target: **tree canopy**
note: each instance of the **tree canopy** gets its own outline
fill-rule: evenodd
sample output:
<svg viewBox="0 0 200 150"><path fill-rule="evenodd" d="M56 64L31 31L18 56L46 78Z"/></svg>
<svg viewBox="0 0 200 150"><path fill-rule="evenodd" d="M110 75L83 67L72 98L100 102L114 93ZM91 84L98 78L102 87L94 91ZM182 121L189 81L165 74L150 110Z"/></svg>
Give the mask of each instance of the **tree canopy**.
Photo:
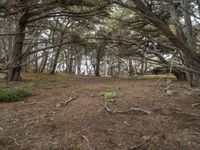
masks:
<svg viewBox="0 0 200 150"><path fill-rule="evenodd" d="M48 73L53 74L59 71L81 75L112 76L118 76L126 74L131 75L142 75L149 72L153 72L154 69L160 67L165 68L166 72L174 74L179 80L188 80L195 85L200 85L200 53L199 41L200 19L200 4L199 0L166 0L162 1L154 0L5 0L0 3L0 48L1 72L6 73L6 78L10 81L21 80L20 71L50 72Z"/></svg>

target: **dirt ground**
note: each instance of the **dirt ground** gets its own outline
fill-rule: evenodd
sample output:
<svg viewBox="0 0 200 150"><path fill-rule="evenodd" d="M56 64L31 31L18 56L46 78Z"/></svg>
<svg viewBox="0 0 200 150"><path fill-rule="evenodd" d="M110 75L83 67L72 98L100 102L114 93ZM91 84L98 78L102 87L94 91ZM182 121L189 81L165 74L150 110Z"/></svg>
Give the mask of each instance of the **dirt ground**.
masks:
<svg viewBox="0 0 200 150"><path fill-rule="evenodd" d="M147 150L200 150L200 106L192 107L192 104L200 102L200 96L188 88L188 83L174 81L175 92L171 95L166 94L166 79L129 79L107 78L87 78L45 79L39 78L37 79L27 79L21 83L10 83L13 84L26 84L30 82L35 83L36 87L31 97L27 98L23 101L11 103L0 103L0 150L64 150L126 150L130 149ZM114 99L114 101L110 101L96 95L99 93L108 91L120 92L122 96ZM110 113L105 108L105 102L111 111L123 111L131 108L139 108L151 112L149 115L141 111L132 111L125 113ZM71 98L75 99L68 103L63 103Z"/></svg>

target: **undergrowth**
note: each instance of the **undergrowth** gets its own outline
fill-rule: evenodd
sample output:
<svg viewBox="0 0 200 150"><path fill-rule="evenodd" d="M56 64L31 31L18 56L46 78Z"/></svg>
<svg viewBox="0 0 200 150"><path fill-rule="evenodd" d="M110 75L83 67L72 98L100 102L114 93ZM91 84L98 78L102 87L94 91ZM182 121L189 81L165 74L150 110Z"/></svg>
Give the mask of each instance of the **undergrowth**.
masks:
<svg viewBox="0 0 200 150"><path fill-rule="evenodd" d="M122 96L122 94L114 92L100 92L102 93L98 93L97 96L102 96L106 99L110 99L117 98L121 96Z"/></svg>
<svg viewBox="0 0 200 150"><path fill-rule="evenodd" d="M35 85L31 84L28 84L22 87L10 87L6 84L4 83L0 83L0 102L11 102L23 100L24 98L30 96L32 92L32 90L36 89L35 88Z"/></svg>

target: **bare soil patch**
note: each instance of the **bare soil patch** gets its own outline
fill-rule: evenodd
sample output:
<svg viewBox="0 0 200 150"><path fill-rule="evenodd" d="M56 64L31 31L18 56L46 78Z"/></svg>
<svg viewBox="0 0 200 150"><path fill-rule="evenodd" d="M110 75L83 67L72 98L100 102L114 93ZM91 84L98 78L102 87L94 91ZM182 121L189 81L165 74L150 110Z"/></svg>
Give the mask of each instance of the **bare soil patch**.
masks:
<svg viewBox="0 0 200 150"><path fill-rule="evenodd" d="M31 97L25 99L24 101L11 103L0 103L0 149L3 150L57 150L124 150L132 149L151 150L199 150L200 146L200 111L199 106L193 107L191 105L200 101L200 96L189 89L187 83L174 81L175 92L170 96L165 92L166 84L166 80L150 79L143 80L108 78L69 78L67 79L37 79L27 80L20 84L25 84L32 81L36 84L36 88ZM152 113L148 115L139 111L132 111L125 113L109 113L105 108L105 102L111 110L127 110L131 108L141 108ZM124 94L113 101L108 101L101 97L96 95L101 92L113 92ZM69 98L75 98L68 103ZM19 83L11 83L14 85Z"/></svg>

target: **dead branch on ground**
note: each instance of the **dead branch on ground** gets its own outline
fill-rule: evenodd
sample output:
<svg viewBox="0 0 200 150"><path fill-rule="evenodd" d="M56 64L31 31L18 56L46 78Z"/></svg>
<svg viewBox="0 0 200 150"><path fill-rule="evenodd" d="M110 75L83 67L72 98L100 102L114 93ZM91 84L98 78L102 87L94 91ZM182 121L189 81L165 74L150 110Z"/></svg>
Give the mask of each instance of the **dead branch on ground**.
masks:
<svg viewBox="0 0 200 150"><path fill-rule="evenodd" d="M57 107L65 106L72 101L78 98L76 97L78 96L73 96L75 97L70 97L69 100L67 100L63 102L57 103L56 106Z"/></svg>
<svg viewBox="0 0 200 150"><path fill-rule="evenodd" d="M200 103L195 103L190 106L194 107L198 107L200 104Z"/></svg>
<svg viewBox="0 0 200 150"><path fill-rule="evenodd" d="M107 111L112 114L125 114L133 111L142 112L143 114L150 115L152 112L146 110L141 108L134 108L132 107L126 110L111 110L107 105L107 103L105 103L105 107L106 111Z"/></svg>

